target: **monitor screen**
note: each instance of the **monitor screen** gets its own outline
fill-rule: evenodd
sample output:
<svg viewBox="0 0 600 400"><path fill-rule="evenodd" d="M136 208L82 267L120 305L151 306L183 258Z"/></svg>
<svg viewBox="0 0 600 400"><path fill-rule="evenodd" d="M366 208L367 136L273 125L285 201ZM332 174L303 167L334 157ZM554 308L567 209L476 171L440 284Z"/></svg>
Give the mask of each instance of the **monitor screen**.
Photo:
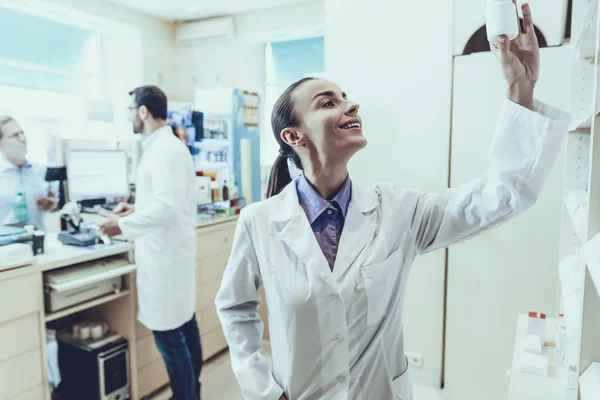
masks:
<svg viewBox="0 0 600 400"><path fill-rule="evenodd" d="M67 150L67 178L68 182L69 198L76 201L85 200L101 199L108 197L125 197L129 196L129 190L127 156L125 150L116 150L95 149L91 150Z"/></svg>

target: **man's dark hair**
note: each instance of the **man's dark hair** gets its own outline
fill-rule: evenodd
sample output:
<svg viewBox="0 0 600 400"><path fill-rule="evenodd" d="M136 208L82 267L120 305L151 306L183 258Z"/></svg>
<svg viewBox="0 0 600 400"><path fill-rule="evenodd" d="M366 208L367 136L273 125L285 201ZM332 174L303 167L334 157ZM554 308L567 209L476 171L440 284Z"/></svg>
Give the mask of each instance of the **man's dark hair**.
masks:
<svg viewBox="0 0 600 400"><path fill-rule="evenodd" d="M155 119L167 120L167 97L161 89L155 86L141 86L128 93L135 96L135 102L138 107L145 106L153 117Z"/></svg>

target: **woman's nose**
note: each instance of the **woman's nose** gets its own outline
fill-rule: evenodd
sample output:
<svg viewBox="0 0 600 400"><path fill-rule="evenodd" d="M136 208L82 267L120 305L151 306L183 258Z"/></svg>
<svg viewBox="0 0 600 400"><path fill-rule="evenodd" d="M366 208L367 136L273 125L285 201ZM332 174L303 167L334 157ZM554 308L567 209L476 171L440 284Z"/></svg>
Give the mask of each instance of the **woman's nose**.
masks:
<svg viewBox="0 0 600 400"><path fill-rule="evenodd" d="M347 115L357 115L360 105L355 103L350 103L350 104L346 112Z"/></svg>

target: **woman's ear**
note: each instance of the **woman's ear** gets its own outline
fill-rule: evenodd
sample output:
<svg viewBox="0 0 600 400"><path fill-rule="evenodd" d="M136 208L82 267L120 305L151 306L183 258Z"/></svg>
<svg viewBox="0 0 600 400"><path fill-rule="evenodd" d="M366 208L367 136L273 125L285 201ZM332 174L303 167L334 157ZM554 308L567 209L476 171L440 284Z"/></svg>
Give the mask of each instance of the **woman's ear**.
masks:
<svg viewBox="0 0 600 400"><path fill-rule="evenodd" d="M304 146L304 141L301 134L298 131L291 128L287 128L281 131L281 139L287 144L293 148L301 147Z"/></svg>

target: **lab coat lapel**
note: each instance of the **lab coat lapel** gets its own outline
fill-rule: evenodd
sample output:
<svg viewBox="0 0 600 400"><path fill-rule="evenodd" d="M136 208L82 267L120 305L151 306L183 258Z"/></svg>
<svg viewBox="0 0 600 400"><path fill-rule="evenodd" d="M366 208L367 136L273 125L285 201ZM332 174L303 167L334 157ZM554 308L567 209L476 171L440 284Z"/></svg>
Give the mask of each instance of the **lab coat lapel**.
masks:
<svg viewBox="0 0 600 400"><path fill-rule="evenodd" d="M371 240L374 236L377 230L377 212L376 210L378 202L377 195L373 192L364 191L354 185L353 184L351 201L349 205L341 237L333 272L336 279L340 278L354 262L363 249Z"/></svg>
<svg viewBox="0 0 600 400"><path fill-rule="evenodd" d="M307 267L311 269L337 292L337 284L327 262L311 228L307 217L299 204L296 188L296 180L293 180L278 197L272 208L271 229L272 234L280 236L283 241L298 257Z"/></svg>

